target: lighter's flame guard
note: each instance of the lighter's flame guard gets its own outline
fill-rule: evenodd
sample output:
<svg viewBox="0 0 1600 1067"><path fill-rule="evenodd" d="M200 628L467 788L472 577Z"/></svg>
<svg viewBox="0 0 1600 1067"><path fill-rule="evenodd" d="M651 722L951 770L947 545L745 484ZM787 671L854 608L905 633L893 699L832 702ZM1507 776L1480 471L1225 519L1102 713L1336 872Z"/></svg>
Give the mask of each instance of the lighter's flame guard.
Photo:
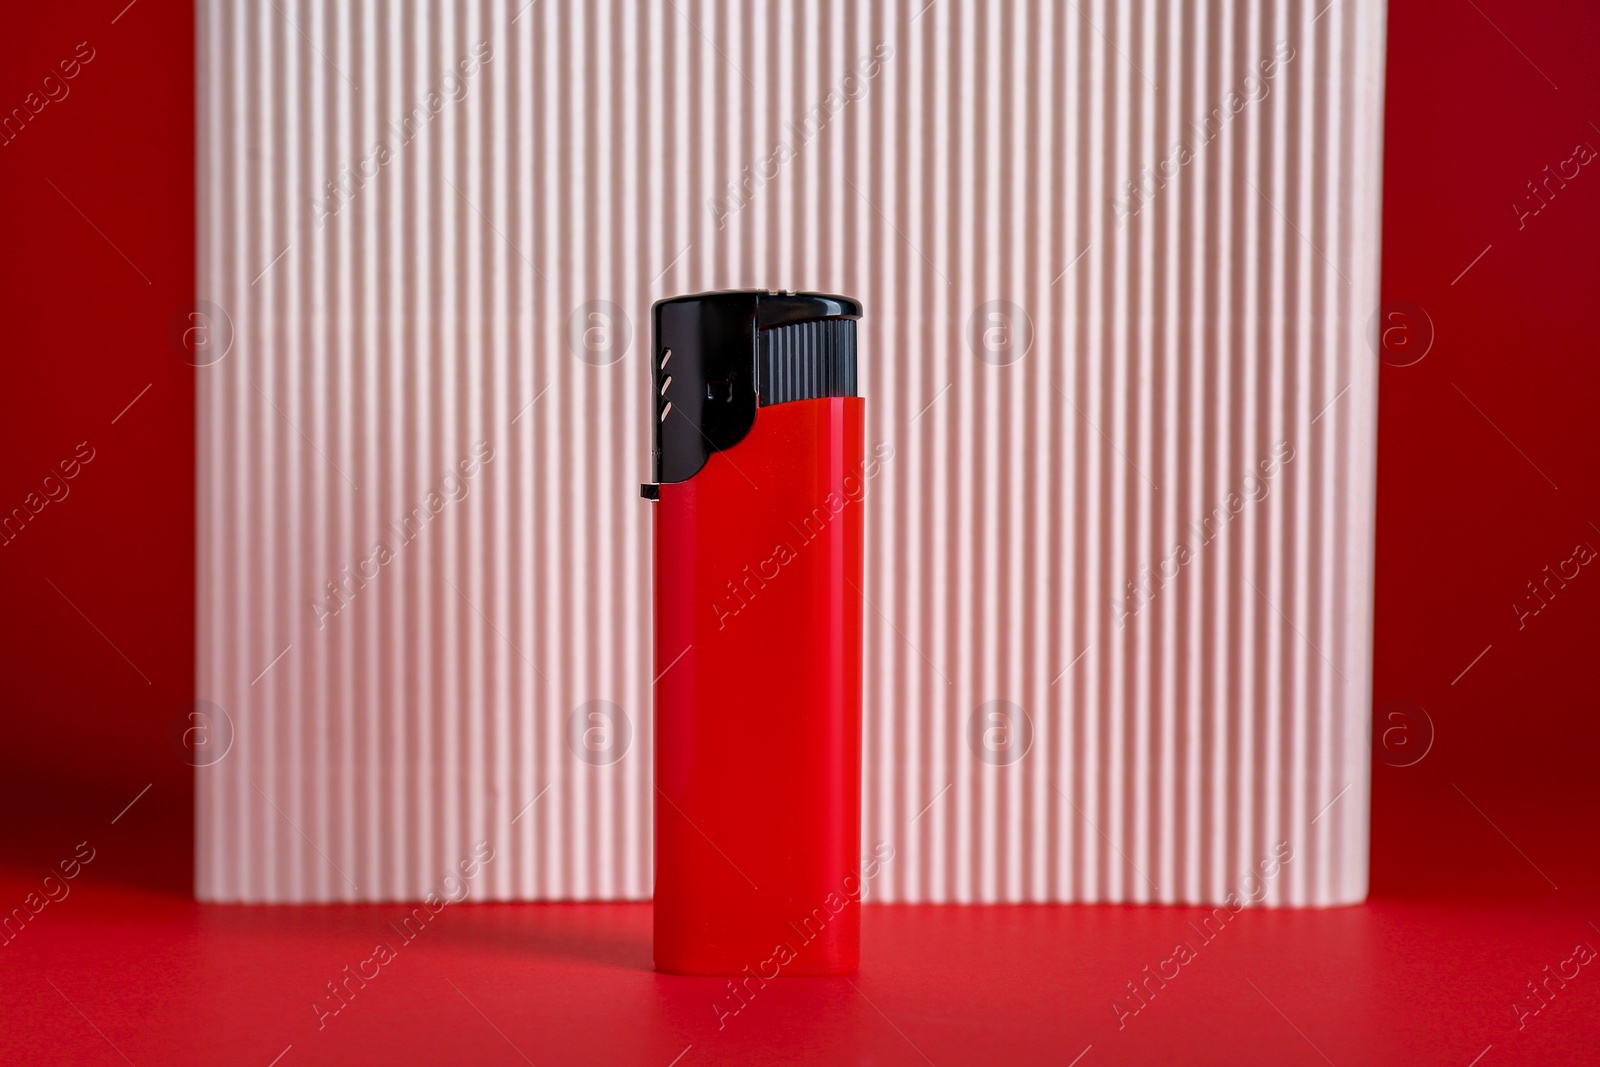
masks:
<svg viewBox="0 0 1600 1067"><path fill-rule="evenodd" d="M655 964L661 972L768 979L781 975L820 975L853 972L859 960L860 846L863 402L856 394L856 301L836 295L739 290L673 298L655 304L652 391L655 482L642 487L654 504Z"/></svg>

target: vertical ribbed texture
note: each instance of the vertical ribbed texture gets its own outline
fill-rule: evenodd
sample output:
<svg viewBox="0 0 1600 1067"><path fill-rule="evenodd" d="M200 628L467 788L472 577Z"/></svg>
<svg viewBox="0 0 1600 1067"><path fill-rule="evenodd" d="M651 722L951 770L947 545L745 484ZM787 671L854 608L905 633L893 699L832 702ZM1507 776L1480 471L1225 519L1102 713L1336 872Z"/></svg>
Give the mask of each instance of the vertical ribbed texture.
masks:
<svg viewBox="0 0 1600 1067"><path fill-rule="evenodd" d="M649 469L648 306L656 297L721 287L782 287L861 297L860 390L868 399L868 444L893 446L867 490L865 838L896 847L871 889L875 899L974 901L1221 901L1286 842L1294 858L1260 882L1267 903L1351 902L1365 894L1376 365L1365 334L1377 299L1384 8L1361 0L1219 4L879 3L476 4L205 0L199 8L199 293L232 315L237 341L199 380L199 691L233 717L234 749L199 775L198 891L205 900L348 900L416 897L435 890L482 839L497 852L473 883L475 897L640 898L650 893L649 508L636 494ZM482 41L493 58L461 75Z"/></svg>
<svg viewBox="0 0 1600 1067"><path fill-rule="evenodd" d="M755 371L757 393L762 406L809 398L857 395L856 324L854 320L836 319L797 323L759 331Z"/></svg>

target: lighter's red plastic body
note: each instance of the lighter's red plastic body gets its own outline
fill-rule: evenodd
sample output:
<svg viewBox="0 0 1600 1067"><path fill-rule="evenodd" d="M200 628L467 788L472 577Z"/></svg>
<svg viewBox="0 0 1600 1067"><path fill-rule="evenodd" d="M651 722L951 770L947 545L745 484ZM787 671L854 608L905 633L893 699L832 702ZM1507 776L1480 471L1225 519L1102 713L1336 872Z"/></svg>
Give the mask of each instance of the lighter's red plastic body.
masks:
<svg viewBox="0 0 1600 1067"><path fill-rule="evenodd" d="M748 435L734 447L712 454L701 472L685 481L661 485L655 508L655 842L654 949L658 970L691 975L824 975L851 972L859 961L861 704L863 401L853 396L793 401L761 408Z"/></svg>

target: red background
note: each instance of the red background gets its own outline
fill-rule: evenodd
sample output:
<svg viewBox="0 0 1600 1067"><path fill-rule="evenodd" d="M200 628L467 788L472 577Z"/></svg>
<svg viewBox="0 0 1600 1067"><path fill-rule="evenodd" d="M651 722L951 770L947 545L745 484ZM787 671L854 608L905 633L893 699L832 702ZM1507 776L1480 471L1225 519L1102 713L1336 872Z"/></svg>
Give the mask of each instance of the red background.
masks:
<svg viewBox="0 0 1600 1067"><path fill-rule="evenodd" d="M100 790L129 797L153 781L152 795L188 805L192 772L165 748L164 718L194 694L194 370L167 348L166 319L194 294L193 15L184 5L145 2L110 23L122 4L38 5L8 12L0 44L0 112L7 116L86 41L93 50L61 101L49 103L0 153L0 215L6 232L0 260L5 378L0 404L0 514L9 515L85 440L96 455L70 482L67 498L47 505L0 553L0 642L8 713L0 776L38 798L42 816L72 794Z"/></svg>
<svg viewBox="0 0 1600 1067"><path fill-rule="evenodd" d="M0 952L0 1059L6 1062L297 1063L458 1058L473 1062L744 1062L781 1057L879 1062L1325 1062L1559 1063L1600 1061L1600 975L1583 970L1519 1030L1511 1001L1583 941L1600 948L1597 882L1600 578L1586 568L1520 628L1512 604L1582 541L1600 548L1597 460L1600 170L1586 166L1520 227L1513 205L1581 142L1600 147L1600 13L1587 3L1398 3L1391 9L1386 117L1383 296L1425 308L1435 336L1422 362L1381 370L1375 705L1402 700L1425 709L1434 731L1426 756L1410 767L1374 764L1372 904L1329 912L1246 912L1120 1031L1107 1003L1181 937L1193 908L876 908L865 913L860 975L774 984L721 1032L709 1007L721 984L650 973L647 906L464 906L454 909L320 1031L308 1004L380 937L398 908L204 908L190 902L192 771L166 745L166 722L193 697L193 374L166 343L167 323L193 295L193 15L188 4L113 1L11 10L0 38L0 108L7 114L85 40L96 56L0 155L4 378L0 394L0 513L17 506L84 440L96 456L0 555L0 667L5 704L0 908L10 910L82 839L97 850L72 889Z"/></svg>

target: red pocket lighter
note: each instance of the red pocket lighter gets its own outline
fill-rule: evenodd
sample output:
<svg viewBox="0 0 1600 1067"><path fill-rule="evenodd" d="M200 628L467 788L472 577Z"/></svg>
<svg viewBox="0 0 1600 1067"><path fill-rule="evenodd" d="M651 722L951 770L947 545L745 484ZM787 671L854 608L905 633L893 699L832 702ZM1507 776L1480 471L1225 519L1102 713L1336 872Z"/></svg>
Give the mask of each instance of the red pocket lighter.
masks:
<svg viewBox="0 0 1600 1067"><path fill-rule="evenodd" d="M642 488L654 505L655 964L663 972L698 975L826 975L855 971L859 957L861 725L863 402L856 394L856 301L841 296L773 291L727 291L674 298L655 303L652 372L655 482Z"/></svg>

